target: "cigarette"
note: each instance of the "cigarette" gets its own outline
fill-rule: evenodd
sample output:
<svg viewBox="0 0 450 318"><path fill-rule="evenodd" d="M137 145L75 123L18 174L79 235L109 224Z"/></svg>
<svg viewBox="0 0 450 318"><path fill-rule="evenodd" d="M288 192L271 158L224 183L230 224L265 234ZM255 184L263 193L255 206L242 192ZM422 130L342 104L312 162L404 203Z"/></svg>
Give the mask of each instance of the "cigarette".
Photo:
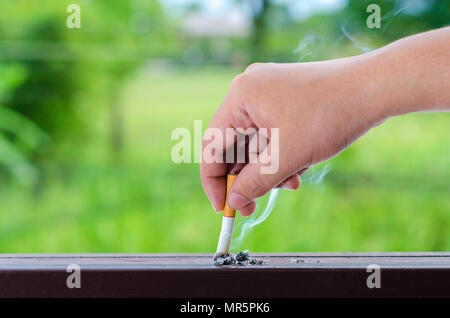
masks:
<svg viewBox="0 0 450 318"><path fill-rule="evenodd" d="M236 178L236 175L227 174L227 189L226 194L224 211L221 229L219 240L216 252L214 258L220 257L226 254L228 254L234 225L235 215L235 210L231 209L226 202L227 202L228 193L230 188L232 184Z"/></svg>

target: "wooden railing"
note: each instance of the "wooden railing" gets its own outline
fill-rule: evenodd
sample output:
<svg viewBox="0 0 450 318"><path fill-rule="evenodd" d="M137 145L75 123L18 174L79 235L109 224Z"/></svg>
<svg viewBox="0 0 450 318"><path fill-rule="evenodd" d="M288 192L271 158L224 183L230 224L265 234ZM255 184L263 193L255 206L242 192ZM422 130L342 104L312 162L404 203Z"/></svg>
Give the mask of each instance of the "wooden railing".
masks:
<svg viewBox="0 0 450 318"><path fill-rule="evenodd" d="M450 297L450 253L294 253L292 254L251 254L255 257L264 261L263 265L240 267L217 267L213 265L212 254L0 254L0 297L201 297L434 297Z"/></svg>

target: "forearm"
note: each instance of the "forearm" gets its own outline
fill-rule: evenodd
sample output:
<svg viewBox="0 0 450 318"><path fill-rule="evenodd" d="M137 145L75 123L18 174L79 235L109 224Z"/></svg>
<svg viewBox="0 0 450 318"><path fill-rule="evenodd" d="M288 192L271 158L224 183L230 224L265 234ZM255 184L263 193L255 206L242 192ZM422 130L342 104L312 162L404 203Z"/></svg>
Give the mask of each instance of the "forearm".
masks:
<svg viewBox="0 0 450 318"><path fill-rule="evenodd" d="M367 63L367 72L373 82L372 95L381 113L380 117L384 118L413 112L428 111L450 111L450 27L447 27L402 39L382 48L360 57Z"/></svg>

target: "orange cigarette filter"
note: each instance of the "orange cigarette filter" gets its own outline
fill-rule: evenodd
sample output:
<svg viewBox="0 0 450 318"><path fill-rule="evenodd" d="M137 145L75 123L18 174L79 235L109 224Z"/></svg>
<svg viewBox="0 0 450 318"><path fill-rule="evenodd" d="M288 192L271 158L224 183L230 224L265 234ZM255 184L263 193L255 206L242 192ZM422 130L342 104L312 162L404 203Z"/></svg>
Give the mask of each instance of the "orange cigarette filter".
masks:
<svg viewBox="0 0 450 318"><path fill-rule="evenodd" d="M231 187L237 176L238 175L234 175L228 174L227 177L227 188L225 200L224 215L226 217L235 217L235 215L236 211L228 206L227 202L229 190Z"/></svg>

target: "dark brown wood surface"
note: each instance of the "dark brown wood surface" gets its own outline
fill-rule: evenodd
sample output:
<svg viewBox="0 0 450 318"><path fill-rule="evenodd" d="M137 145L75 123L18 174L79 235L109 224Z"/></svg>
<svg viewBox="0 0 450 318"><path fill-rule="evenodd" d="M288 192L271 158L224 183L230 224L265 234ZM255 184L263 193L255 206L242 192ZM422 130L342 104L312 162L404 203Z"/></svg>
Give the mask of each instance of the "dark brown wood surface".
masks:
<svg viewBox="0 0 450 318"><path fill-rule="evenodd" d="M264 261L263 265L240 267L218 267L213 265L211 254L0 254L0 297L199 297L450 297L450 253L321 253L259 254L255 253L251 255ZM66 283L67 277L72 273L65 271L70 264L77 264L81 271L81 288L68 288ZM379 265L381 273L381 288L368 288L366 281L370 274L366 267L371 264Z"/></svg>

